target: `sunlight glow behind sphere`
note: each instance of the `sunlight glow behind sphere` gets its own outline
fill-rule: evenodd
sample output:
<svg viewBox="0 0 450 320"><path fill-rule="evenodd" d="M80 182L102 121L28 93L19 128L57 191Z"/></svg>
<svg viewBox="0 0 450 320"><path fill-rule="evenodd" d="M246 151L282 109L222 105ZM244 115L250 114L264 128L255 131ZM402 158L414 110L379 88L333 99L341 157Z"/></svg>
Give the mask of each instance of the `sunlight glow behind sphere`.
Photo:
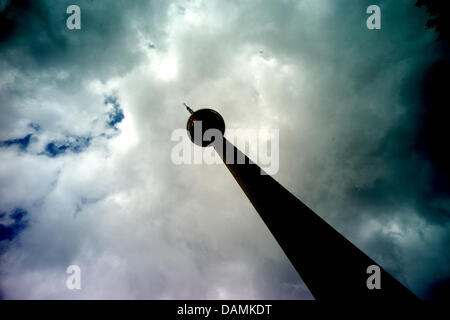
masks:
<svg viewBox="0 0 450 320"><path fill-rule="evenodd" d="M178 71L176 60L172 58L165 58L158 64L157 69L157 73L160 78L164 80L170 80L175 78L177 74L177 69Z"/></svg>

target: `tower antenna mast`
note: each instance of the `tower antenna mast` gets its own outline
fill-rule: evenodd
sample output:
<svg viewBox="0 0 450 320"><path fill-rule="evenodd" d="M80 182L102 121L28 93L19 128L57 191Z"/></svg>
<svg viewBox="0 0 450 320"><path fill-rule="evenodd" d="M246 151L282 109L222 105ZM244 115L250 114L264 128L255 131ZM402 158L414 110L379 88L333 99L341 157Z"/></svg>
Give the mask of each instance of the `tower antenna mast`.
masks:
<svg viewBox="0 0 450 320"><path fill-rule="evenodd" d="M195 112L185 103L183 103L186 108L190 114L193 114Z"/></svg>

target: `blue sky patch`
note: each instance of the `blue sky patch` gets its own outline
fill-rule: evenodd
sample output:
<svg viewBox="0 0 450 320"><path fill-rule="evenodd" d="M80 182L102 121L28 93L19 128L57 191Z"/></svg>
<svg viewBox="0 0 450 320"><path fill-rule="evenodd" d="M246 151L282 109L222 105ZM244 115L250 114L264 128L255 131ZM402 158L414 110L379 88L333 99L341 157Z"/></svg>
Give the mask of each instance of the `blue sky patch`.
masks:
<svg viewBox="0 0 450 320"><path fill-rule="evenodd" d="M111 104L112 105L112 109L108 114L107 126L117 129L116 125L121 122L124 118L124 114L122 109L118 101L117 97L112 96L108 96L105 100L105 105L107 105Z"/></svg>
<svg viewBox="0 0 450 320"><path fill-rule="evenodd" d="M11 240L15 238L21 231L27 227L28 223L24 218L28 213L27 211L21 208L16 208L11 212L10 217L14 221L11 225L6 225L2 223L0 225L0 241L5 240Z"/></svg>
<svg viewBox="0 0 450 320"><path fill-rule="evenodd" d="M91 137L80 137L77 136L73 137L68 137L68 139L64 141L53 141L47 144L45 148L45 152L44 153L50 157L55 157L63 154L69 151L75 153L79 153L85 150L89 146L92 139Z"/></svg>
<svg viewBox="0 0 450 320"><path fill-rule="evenodd" d="M12 139L11 139L3 141L0 142L0 146L3 147L8 147L13 145L17 145L21 148L19 149L25 150L28 146L29 145L32 134L29 134L22 138Z"/></svg>

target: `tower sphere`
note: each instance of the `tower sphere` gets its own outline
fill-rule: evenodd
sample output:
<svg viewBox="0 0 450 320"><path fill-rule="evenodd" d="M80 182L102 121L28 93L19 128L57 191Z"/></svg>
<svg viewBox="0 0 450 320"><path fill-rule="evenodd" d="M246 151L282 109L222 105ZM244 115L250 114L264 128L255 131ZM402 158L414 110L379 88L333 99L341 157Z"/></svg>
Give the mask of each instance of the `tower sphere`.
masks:
<svg viewBox="0 0 450 320"><path fill-rule="evenodd" d="M187 125L187 130L190 138L192 142L200 146L205 147L209 146L214 140L214 134L211 141L203 141L203 137L205 132L210 129L215 129L219 131L222 137L225 131L225 124L224 120L220 114L214 110L205 108L206 109L200 109L191 114L188 120ZM194 133L194 128L200 128L199 123L201 123L201 131Z"/></svg>

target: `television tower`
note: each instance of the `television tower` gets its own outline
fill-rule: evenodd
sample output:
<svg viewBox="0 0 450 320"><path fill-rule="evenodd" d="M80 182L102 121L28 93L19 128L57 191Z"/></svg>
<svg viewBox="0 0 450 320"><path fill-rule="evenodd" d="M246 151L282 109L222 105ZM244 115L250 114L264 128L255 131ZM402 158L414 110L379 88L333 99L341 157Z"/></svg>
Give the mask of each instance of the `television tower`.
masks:
<svg viewBox="0 0 450 320"><path fill-rule="evenodd" d="M194 111L185 104L186 108L191 114L187 123L187 131L192 142L203 147L213 146L270 231L301 277L314 297L319 300L370 299L390 299L395 300L418 299L414 294L394 278L297 198L269 175L261 174L262 169L232 144L223 136L225 131L225 123L220 114L211 109L202 109ZM204 133L213 128L217 134L210 140L204 139ZM236 159L245 159L245 163L240 162ZM201 128L199 133L197 128Z"/></svg>

